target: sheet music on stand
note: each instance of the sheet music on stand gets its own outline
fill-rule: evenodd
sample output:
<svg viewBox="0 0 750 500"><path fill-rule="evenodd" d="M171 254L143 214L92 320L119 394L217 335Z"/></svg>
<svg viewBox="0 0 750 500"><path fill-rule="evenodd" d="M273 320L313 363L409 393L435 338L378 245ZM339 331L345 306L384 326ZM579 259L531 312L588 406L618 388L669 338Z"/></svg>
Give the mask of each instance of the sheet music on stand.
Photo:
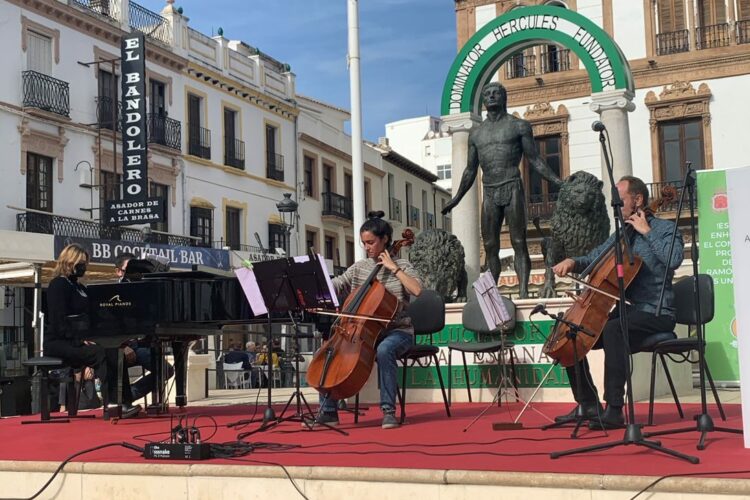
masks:
<svg viewBox="0 0 750 500"><path fill-rule="evenodd" d="M472 285L476 293L477 298L484 317L487 324L490 329L500 328L512 319L504 303L491 273L488 271L481 274L477 280Z"/></svg>
<svg viewBox="0 0 750 500"><path fill-rule="evenodd" d="M318 279L317 302L329 302L332 307L336 308L340 306L336 292L330 277L325 260L320 254L314 254L313 264L315 275ZM303 264L311 261L311 257L307 255L293 257L294 262L298 264ZM293 285L297 290L304 289L293 275ZM297 266L302 271L306 266ZM320 278L324 276L324 281Z"/></svg>
<svg viewBox="0 0 750 500"><path fill-rule="evenodd" d="M246 298L255 317L267 314L268 311L263 299L256 277L251 268L241 267L234 270Z"/></svg>
<svg viewBox="0 0 750 500"><path fill-rule="evenodd" d="M279 259L258 263L252 267L245 267L239 268L234 271L239 281L245 296L255 316L268 314L268 309L259 281L268 280L272 282L270 286L271 290L288 296L291 291L294 301L287 297L282 302L293 302L298 306L304 308L308 306L336 308L340 305L324 259L318 253L315 259L311 260L307 255L294 257L293 259ZM278 281L278 270L282 270L285 275L283 282L279 282L278 288L272 283ZM269 274L263 271L267 268L277 272ZM261 271L259 277L256 271ZM270 284L265 284L267 290Z"/></svg>

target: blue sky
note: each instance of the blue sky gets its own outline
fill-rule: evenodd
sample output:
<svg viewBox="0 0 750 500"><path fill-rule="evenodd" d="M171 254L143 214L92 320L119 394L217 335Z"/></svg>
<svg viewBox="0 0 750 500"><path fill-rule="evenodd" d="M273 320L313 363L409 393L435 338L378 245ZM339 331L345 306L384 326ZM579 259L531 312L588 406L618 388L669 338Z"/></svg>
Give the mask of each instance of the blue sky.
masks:
<svg viewBox="0 0 750 500"><path fill-rule="evenodd" d="M457 52L454 0L360 0L360 6L363 133L365 138L374 141L385 135L384 126L388 122L428 114L439 115L440 96L447 71ZM349 77L346 64L347 42L346 0L176 0L175 6L182 7L193 28L210 35L222 26L225 38L242 40L281 61L290 64L296 76L297 92L350 110ZM135 0L142 5L158 13L165 5L164 0Z"/></svg>

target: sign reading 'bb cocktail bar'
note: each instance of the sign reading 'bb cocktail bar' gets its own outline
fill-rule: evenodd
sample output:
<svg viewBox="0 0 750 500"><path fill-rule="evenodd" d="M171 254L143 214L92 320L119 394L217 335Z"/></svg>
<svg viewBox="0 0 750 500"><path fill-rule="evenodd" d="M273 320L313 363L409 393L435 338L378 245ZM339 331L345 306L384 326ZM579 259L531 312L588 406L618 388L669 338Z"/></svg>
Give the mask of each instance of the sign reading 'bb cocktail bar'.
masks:
<svg viewBox="0 0 750 500"><path fill-rule="evenodd" d="M122 37L121 45L122 83L122 112L121 121L123 156L123 183L122 200L114 200L106 202L105 220L108 225L122 225L161 221L163 217L163 206L167 201L156 198L148 199L148 167L147 146L148 142L146 104L145 59L145 39L143 34L133 34ZM125 205L128 210L122 210Z"/></svg>

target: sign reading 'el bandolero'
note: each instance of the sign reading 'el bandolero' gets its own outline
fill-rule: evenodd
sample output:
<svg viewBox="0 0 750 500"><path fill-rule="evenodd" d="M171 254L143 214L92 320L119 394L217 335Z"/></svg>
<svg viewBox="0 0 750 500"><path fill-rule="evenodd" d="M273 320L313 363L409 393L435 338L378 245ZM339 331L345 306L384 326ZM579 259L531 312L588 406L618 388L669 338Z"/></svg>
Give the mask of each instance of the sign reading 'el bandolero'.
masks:
<svg viewBox="0 0 750 500"><path fill-rule="evenodd" d="M132 34L122 37L121 48L122 88L122 112L121 121L123 156L123 181L122 200L107 201L104 221L110 225L121 225L157 222L162 220L166 201L156 198L148 199L148 177L146 93L145 70L145 38L143 34Z"/></svg>
<svg viewBox="0 0 750 500"><path fill-rule="evenodd" d="M145 39L143 34L132 34L122 38L121 52L122 62L122 130L123 152L123 200L129 202L146 199L148 190L147 161L147 137L145 67Z"/></svg>
<svg viewBox="0 0 750 500"><path fill-rule="evenodd" d="M590 20L574 11L554 6L532 6L518 8L494 19L477 31L461 49L451 67L445 82L441 104L441 114L445 116L465 112L478 112L480 108L480 91L484 84L490 80L502 64L515 53L527 47L551 41L570 49L576 54L588 72L593 93L615 90L634 90L633 79L627 60L614 40L600 27Z"/></svg>

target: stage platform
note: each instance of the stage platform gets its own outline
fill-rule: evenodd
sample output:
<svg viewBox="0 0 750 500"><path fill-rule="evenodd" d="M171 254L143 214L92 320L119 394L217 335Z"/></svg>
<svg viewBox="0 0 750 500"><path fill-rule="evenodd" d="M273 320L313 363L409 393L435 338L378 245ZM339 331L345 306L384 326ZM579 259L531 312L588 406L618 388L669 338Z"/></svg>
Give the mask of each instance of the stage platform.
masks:
<svg viewBox="0 0 750 500"><path fill-rule="evenodd" d="M717 498L730 496L750 498L750 452L744 449L741 435L718 432L709 433L707 450L696 451L697 431L661 437L662 445L700 458L698 466L639 446L623 446L600 452L550 459L549 452L621 439L624 432L582 430L578 439L570 439L571 428L539 430L549 419L570 409L567 403L538 403L523 416L521 430L492 431L493 422L511 422L522 406L519 402L494 406L466 432L462 431L487 404L455 404L448 419L441 403L416 403L407 405L407 423L397 430L380 429L381 412L372 406L355 426L352 413L341 413L341 428L350 434L346 437L329 430L302 430L299 423L289 422L243 439L255 449L245 456L189 463L144 460L136 451L115 445L76 457L39 498L70 499L283 499L304 498L295 487L311 500L356 498L360 500L414 498L446 499L515 498L560 498L627 499L668 475L637 498ZM141 418L111 422L83 418L62 424L20 425L31 416L0 419L0 498L22 498L31 496L48 480L61 461L77 452L109 443L130 443L138 446L169 438L170 417ZM182 414L191 426L195 419L205 442L220 443L236 441L238 433L258 428L258 424L228 428L227 424L254 415L254 403L234 404L232 396L221 394L181 413L173 412L173 427ZM691 417L701 408L695 403L685 404L686 420L679 420L674 404L665 402L656 405L656 425L646 428L647 432L694 425ZM717 426L741 428L741 418L737 392L722 391L729 420L722 422L713 404L710 412ZM638 420L646 420L647 404L636 405Z"/></svg>

